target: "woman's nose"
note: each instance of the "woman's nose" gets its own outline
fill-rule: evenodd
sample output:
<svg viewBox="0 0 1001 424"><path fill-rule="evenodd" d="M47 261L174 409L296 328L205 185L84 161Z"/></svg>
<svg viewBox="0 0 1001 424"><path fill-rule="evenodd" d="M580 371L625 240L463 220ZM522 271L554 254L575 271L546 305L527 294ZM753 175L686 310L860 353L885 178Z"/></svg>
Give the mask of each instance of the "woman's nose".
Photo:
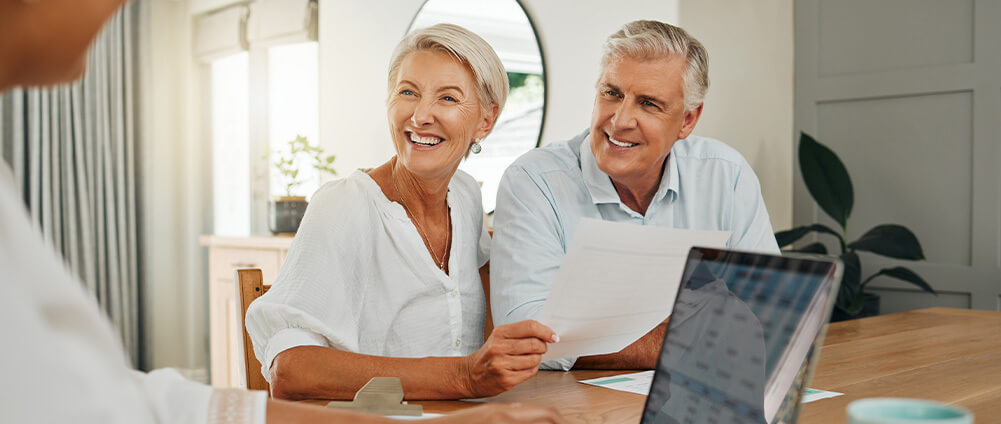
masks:
<svg viewBox="0 0 1001 424"><path fill-rule="evenodd" d="M428 125L434 122L432 110L432 105L422 99L418 103L415 108L412 115L411 120L414 125L418 127Z"/></svg>

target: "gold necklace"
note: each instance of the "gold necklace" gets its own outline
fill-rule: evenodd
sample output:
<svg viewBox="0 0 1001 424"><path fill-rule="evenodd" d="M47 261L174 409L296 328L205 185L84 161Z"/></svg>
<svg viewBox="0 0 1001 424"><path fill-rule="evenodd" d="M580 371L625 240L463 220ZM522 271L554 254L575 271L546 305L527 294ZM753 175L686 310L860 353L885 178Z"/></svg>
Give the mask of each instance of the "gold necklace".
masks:
<svg viewBox="0 0 1001 424"><path fill-rule="evenodd" d="M401 204L412 220L430 251L434 262L444 273L445 269L445 261L450 244L451 239L450 234L451 227L450 222L450 215L446 206L446 226L447 236L445 250L440 259L435 251L430 239L425 233L422 227L414 215L409 209L398 187L395 177L395 170L391 175L391 179L393 183L394 189Z"/></svg>

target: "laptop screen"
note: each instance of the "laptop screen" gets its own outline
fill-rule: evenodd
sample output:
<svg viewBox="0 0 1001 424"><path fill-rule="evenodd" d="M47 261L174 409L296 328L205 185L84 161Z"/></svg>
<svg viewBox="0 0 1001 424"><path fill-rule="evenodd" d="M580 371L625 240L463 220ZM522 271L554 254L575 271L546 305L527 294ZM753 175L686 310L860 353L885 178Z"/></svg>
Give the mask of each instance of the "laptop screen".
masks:
<svg viewBox="0 0 1001 424"><path fill-rule="evenodd" d="M701 248L693 248L687 261L675 307L670 320L643 417L643 423L742 423L752 424L788 422L795 418L804 377L805 364L829 314L836 281L841 276L837 262Z"/></svg>

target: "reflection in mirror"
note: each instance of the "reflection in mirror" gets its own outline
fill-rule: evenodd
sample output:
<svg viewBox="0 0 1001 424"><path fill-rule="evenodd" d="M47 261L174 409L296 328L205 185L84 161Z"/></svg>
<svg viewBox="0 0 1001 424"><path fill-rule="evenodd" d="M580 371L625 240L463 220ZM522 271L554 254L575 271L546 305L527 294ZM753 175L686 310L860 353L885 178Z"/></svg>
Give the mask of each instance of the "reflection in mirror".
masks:
<svg viewBox="0 0 1001 424"><path fill-rule="evenodd" d="M467 28L483 38L494 48L506 69L510 84L510 91L504 108L498 119L493 132L481 142L483 147L481 154L471 155L458 167L473 176L482 186L483 206L486 213L494 210L498 184L505 169L519 156L538 145L544 116L545 83L542 55L531 22L518 2L514 0L428 0L418 13L411 25L410 31L431 26L440 23L451 23Z"/></svg>

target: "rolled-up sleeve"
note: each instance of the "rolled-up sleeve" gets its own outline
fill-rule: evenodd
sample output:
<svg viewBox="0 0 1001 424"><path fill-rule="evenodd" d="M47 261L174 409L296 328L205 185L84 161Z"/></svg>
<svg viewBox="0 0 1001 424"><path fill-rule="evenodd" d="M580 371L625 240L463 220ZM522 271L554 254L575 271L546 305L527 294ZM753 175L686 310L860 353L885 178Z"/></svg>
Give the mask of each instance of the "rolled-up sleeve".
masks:
<svg viewBox="0 0 1001 424"><path fill-rule="evenodd" d="M562 230L549 187L541 178L534 178L522 167L513 164L504 174L499 186L494 224L495 231L491 246L491 305L495 326L537 318L548 296L565 252L565 243ZM569 358L564 360L543 362L541 368L570 370L577 358Z"/></svg>
<svg viewBox="0 0 1001 424"><path fill-rule="evenodd" d="M314 195L279 274L270 290L251 304L246 314L246 327L253 344L255 355L262 365L262 375L270 382L269 369L275 357L283 351L300 346L323 346L354 352L359 350L359 318L366 285L351 271L359 267L358 261L365 261L356 253L364 238L356 232L370 229L357 227L351 208L359 209L356 200L342 198L327 184ZM358 243L349 245L345 240L353 240Z"/></svg>

